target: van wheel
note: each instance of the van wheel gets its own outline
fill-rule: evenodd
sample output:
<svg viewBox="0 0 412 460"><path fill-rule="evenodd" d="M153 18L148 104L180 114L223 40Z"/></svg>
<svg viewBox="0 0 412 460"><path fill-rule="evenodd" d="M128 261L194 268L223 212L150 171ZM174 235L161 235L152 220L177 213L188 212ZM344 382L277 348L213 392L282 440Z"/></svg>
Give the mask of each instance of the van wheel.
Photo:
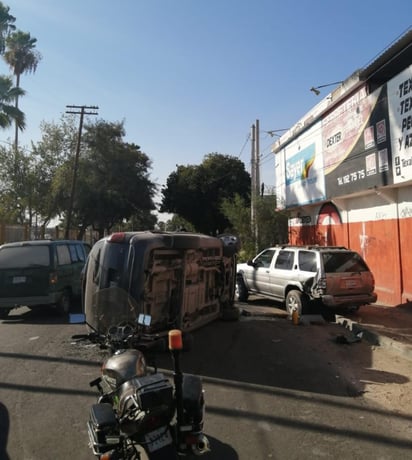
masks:
<svg viewBox="0 0 412 460"><path fill-rule="evenodd" d="M64 291L57 305L57 309L60 314L64 315L69 313L70 312L71 300L70 294L67 290L65 291Z"/></svg>
<svg viewBox="0 0 412 460"><path fill-rule="evenodd" d="M239 276L236 280L235 296L235 300L239 301L240 302L246 302L248 298L249 294L244 282L242 278L240 277Z"/></svg>
<svg viewBox="0 0 412 460"><path fill-rule="evenodd" d="M291 318L294 310L297 310L299 316L301 316L306 306L306 302L305 295L301 291L297 290L292 290L287 293L286 299L286 309L289 317Z"/></svg>

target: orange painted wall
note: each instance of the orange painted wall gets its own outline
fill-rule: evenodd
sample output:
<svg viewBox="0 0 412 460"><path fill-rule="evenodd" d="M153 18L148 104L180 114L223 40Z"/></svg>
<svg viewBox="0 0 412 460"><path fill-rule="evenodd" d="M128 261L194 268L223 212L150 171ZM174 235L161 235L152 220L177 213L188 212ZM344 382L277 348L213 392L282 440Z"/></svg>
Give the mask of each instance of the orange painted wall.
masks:
<svg viewBox="0 0 412 460"><path fill-rule="evenodd" d="M397 220L384 220L325 226L316 225L312 226L298 226L289 228L290 244L342 245L350 248L360 253L368 264L375 278L375 286L378 297L378 304L393 306L412 300L412 276L408 275L412 273L412 259L411 255L412 243L411 231L407 228L412 229L412 218L399 220L399 229ZM324 239L327 234L328 240Z"/></svg>
<svg viewBox="0 0 412 460"><path fill-rule="evenodd" d="M400 243L401 251L400 255L402 270L402 303L408 302L412 301L412 231L412 218L399 219L399 227Z"/></svg>

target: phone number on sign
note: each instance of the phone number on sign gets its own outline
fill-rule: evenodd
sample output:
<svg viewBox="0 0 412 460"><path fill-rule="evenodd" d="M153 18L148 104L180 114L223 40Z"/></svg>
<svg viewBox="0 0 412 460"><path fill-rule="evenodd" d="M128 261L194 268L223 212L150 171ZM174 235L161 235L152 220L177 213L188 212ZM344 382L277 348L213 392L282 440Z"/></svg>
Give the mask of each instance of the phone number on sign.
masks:
<svg viewBox="0 0 412 460"><path fill-rule="evenodd" d="M364 169L358 171L356 171L337 178L337 181L339 186L347 184L359 180L364 179L366 175Z"/></svg>

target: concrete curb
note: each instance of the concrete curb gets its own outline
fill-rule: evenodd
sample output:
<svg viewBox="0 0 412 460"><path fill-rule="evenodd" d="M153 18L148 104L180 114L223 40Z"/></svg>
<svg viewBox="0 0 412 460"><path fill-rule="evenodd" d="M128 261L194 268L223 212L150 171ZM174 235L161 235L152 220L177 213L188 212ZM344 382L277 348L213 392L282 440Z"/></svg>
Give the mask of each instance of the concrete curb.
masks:
<svg viewBox="0 0 412 460"><path fill-rule="evenodd" d="M412 346L401 342L400 341L379 333L367 327L362 326L362 325L343 316L336 315L336 323L341 325L351 331L355 335L362 333L362 338L372 345L379 346L397 354L407 359L412 361Z"/></svg>
<svg viewBox="0 0 412 460"><path fill-rule="evenodd" d="M404 358L412 361L412 345L408 344L384 334L379 333L372 328L368 328L368 326L362 325L341 315L335 315L335 323L348 329L355 336L361 333L362 340L366 341L373 346L381 347ZM273 307L253 306L249 306L243 303L238 303L237 307L239 308L241 316L249 317L256 316L263 317L282 318L287 319L288 315L284 310ZM321 315L302 315L301 320L302 324L317 324L326 322Z"/></svg>

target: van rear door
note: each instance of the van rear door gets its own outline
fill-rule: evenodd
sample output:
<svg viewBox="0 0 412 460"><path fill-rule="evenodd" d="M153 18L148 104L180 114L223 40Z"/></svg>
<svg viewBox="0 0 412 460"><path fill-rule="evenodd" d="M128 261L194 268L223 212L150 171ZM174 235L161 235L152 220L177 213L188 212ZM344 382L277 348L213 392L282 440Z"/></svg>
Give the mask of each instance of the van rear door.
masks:
<svg viewBox="0 0 412 460"><path fill-rule="evenodd" d="M0 298L17 298L43 296L48 294L50 270L50 250L48 245L24 245L20 246L5 247L0 250Z"/></svg>

